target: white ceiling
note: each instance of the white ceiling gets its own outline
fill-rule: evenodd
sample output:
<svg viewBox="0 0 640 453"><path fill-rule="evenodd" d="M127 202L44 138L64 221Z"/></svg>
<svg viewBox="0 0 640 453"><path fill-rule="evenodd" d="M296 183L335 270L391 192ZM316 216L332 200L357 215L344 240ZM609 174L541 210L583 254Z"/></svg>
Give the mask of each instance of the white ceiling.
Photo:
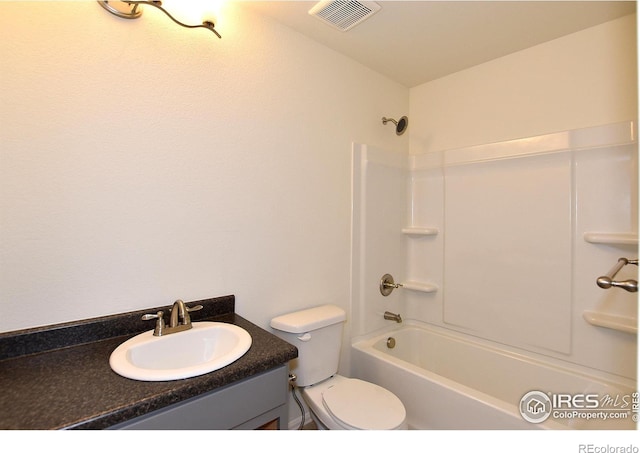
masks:
<svg viewBox="0 0 640 453"><path fill-rule="evenodd" d="M381 10L350 30L342 33L307 13L317 1L250 1L245 3L251 8L375 70L408 87L412 87L499 57L635 12L636 1L408 1L386 0L375 2L382 6Z"/></svg>

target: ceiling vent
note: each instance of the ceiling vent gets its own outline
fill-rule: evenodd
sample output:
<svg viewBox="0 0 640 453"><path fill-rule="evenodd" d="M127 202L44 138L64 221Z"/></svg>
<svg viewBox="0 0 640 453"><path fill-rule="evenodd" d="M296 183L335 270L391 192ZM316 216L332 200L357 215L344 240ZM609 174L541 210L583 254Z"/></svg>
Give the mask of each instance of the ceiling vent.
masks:
<svg viewBox="0 0 640 453"><path fill-rule="evenodd" d="M315 5L309 12L309 14L321 20L325 23L341 31L346 31L370 17L382 8L376 2L364 1L363 2L352 0L331 0L329 1L322 1Z"/></svg>

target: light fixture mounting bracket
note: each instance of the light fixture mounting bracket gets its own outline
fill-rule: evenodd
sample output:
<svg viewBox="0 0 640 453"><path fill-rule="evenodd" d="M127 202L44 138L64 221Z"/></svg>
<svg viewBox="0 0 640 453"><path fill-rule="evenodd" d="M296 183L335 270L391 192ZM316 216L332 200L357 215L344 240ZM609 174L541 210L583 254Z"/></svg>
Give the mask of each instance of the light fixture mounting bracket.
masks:
<svg viewBox="0 0 640 453"><path fill-rule="evenodd" d="M141 5L147 5L152 6L160 10L168 16L172 21L181 26L187 28L205 28L211 31L219 38L222 36L215 29L215 25L212 21L206 20L200 25L192 25L186 24L176 19L166 10L162 6L162 1L158 0L96 0L107 11L119 17L127 19L136 19L140 17L142 13Z"/></svg>
<svg viewBox="0 0 640 453"><path fill-rule="evenodd" d="M97 0L100 5L106 10L111 13L119 17L127 19L136 19L141 16L143 11L138 4L133 4L123 1Z"/></svg>

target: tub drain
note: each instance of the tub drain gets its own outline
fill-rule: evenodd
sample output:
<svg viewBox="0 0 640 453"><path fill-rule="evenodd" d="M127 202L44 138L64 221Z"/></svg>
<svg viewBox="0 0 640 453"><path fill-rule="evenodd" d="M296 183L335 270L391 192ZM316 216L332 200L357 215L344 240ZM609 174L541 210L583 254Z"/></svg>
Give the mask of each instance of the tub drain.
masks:
<svg viewBox="0 0 640 453"><path fill-rule="evenodd" d="M389 337L386 343L387 347L391 349L395 347L396 343L396 341L393 337Z"/></svg>

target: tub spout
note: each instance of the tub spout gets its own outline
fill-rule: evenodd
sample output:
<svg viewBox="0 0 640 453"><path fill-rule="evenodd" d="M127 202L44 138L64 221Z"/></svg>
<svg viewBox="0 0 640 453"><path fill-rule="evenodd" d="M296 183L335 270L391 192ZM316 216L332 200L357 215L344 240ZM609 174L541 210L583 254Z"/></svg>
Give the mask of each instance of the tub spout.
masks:
<svg viewBox="0 0 640 453"><path fill-rule="evenodd" d="M402 321L400 314L395 314L388 311L385 311L384 315L384 319L389 320L396 321L397 323L401 323Z"/></svg>

